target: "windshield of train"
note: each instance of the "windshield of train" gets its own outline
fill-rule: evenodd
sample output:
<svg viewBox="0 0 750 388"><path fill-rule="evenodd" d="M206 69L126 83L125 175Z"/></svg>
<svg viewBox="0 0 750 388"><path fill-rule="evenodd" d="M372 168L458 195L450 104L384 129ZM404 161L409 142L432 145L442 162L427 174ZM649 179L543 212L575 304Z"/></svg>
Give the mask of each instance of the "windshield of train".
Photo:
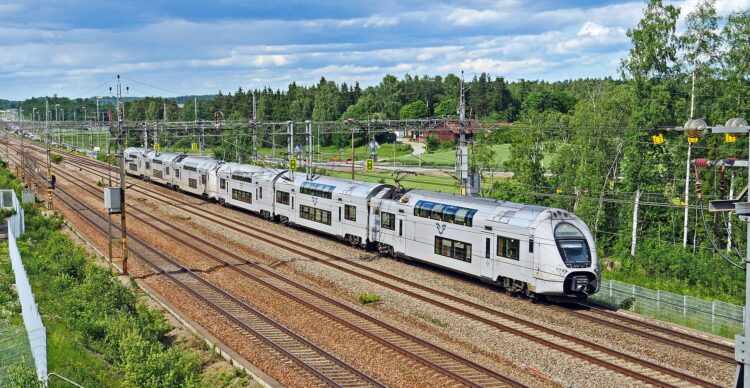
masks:
<svg viewBox="0 0 750 388"><path fill-rule="evenodd" d="M555 229L555 238L561 255L564 262L570 267L578 268L587 267L591 264L591 260L589 248L586 240L583 234L579 229L572 225L567 223L560 223Z"/></svg>

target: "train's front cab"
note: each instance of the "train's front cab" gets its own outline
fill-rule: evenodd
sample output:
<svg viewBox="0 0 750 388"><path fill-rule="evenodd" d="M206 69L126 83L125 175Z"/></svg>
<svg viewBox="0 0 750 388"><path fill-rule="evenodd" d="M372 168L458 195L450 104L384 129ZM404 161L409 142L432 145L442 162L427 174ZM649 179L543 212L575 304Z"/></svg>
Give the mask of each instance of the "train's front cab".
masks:
<svg viewBox="0 0 750 388"><path fill-rule="evenodd" d="M550 208L540 213L537 218L533 230L533 235L535 247L532 262L532 274L534 278L534 292L541 294L571 297L585 297L598 291L600 279L600 268L594 238L586 224L579 218L565 210Z"/></svg>

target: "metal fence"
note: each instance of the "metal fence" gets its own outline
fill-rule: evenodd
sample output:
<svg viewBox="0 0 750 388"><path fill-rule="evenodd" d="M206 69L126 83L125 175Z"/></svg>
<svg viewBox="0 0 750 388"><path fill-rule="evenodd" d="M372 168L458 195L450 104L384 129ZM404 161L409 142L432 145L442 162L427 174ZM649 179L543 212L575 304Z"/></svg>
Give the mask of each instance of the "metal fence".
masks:
<svg viewBox="0 0 750 388"><path fill-rule="evenodd" d="M20 236L24 230L24 212L13 190L0 190L0 204L4 207L13 207L17 213L8 219L8 250L12 269L14 274L16 290L21 307L22 316L28 340L28 344L38 377L46 386L47 378L46 332L34 298L33 292L16 243L16 236Z"/></svg>
<svg viewBox="0 0 750 388"><path fill-rule="evenodd" d="M33 367L31 360L32 358L26 332L24 328L7 324L0 321L0 386L5 386L9 372L9 368L19 364L22 364L28 367Z"/></svg>
<svg viewBox="0 0 750 388"><path fill-rule="evenodd" d="M632 310L641 314L652 316L656 318L685 325L716 334L731 337L742 331L744 319L744 307L718 301L708 301L685 295L674 294L670 292L650 289L614 280L606 280L602 284L598 293L590 298L594 302L615 307Z"/></svg>

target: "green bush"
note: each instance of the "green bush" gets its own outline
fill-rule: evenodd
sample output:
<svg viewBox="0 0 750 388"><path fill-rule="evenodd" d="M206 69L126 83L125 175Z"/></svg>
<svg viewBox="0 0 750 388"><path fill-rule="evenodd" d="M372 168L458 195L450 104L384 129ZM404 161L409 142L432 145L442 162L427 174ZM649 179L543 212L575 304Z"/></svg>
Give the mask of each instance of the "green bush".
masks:
<svg viewBox="0 0 750 388"><path fill-rule="evenodd" d="M61 155L57 154L51 154L50 157L50 161L54 164L59 164L63 161L63 157Z"/></svg>
<svg viewBox="0 0 750 388"><path fill-rule="evenodd" d="M7 374L2 386L6 388L27 388L44 387L37 378L35 369L23 362L20 362L7 368Z"/></svg>
<svg viewBox="0 0 750 388"><path fill-rule="evenodd" d="M168 335L171 327L159 312L149 308L140 301L132 290L122 285L109 271L90 262L84 250L77 246L58 230L61 223L60 218L45 218L35 208L27 208L26 213L26 231L19 244L40 307L52 338L62 338L66 343L60 346L53 340L50 344L50 367L86 386L110 385L110 375L124 375L121 385L136 387L195 386L201 382L201 365L196 353L172 345ZM113 368L112 372L104 372L91 368L80 368L81 364L91 363L85 354L104 360L101 368ZM60 336L57 330L62 330L65 334ZM70 340L77 345L69 345Z"/></svg>
<svg viewBox="0 0 750 388"><path fill-rule="evenodd" d="M374 303L378 302L382 299L379 295L367 292L358 295L358 299L361 304L365 305Z"/></svg>
<svg viewBox="0 0 750 388"><path fill-rule="evenodd" d="M425 144L426 150L429 153L437 151L440 148L441 144L439 138L435 135L430 134L425 140Z"/></svg>

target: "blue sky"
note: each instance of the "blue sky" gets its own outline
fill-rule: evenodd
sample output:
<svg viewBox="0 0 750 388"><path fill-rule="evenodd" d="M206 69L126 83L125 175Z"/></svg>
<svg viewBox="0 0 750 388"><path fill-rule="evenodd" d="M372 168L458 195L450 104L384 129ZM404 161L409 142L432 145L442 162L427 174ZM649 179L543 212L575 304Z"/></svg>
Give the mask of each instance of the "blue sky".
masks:
<svg viewBox="0 0 750 388"><path fill-rule="evenodd" d="M152 1L0 0L0 98L15 99L54 94L77 97L105 95L116 73L120 73L131 88L131 96L205 94L268 86L284 88L291 81L310 85L323 77L341 82L359 82L364 86L375 84L386 74L438 75L464 70L468 76L484 72L514 80L519 78L554 80L583 77L617 76L618 63L630 47L625 32L639 21L644 3L640 1L579 0L573 1L468 0L464 1L437 0L317 1L292 0L254 1L217 0L211 1ZM750 0L718 0L717 5L720 15L750 7ZM673 1L685 10L694 6L696 0Z"/></svg>

